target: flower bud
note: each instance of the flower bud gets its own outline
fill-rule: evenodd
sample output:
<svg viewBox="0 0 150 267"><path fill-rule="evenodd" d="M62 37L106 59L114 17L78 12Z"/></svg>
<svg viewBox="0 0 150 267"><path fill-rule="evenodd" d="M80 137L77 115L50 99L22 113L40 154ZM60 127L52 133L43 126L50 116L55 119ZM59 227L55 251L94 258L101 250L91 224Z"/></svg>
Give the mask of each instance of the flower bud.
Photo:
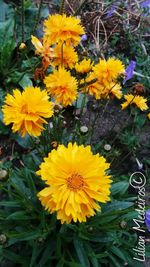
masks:
<svg viewBox="0 0 150 267"><path fill-rule="evenodd" d="M5 234L1 234L0 237L0 244L5 244L7 240L7 238Z"/></svg>
<svg viewBox="0 0 150 267"><path fill-rule="evenodd" d="M81 126L80 129L81 133L85 134L86 133L88 132L88 127L86 126Z"/></svg>
<svg viewBox="0 0 150 267"><path fill-rule="evenodd" d="M27 48L25 43L21 43L19 47L20 52L21 50L25 50Z"/></svg>
<svg viewBox="0 0 150 267"><path fill-rule="evenodd" d="M110 151L111 149L111 145L107 144L106 145L105 143L104 148L106 151Z"/></svg>
<svg viewBox="0 0 150 267"><path fill-rule="evenodd" d="M7 176L8 172L6 170L0 169L0 181L5 180Z"/></svg>

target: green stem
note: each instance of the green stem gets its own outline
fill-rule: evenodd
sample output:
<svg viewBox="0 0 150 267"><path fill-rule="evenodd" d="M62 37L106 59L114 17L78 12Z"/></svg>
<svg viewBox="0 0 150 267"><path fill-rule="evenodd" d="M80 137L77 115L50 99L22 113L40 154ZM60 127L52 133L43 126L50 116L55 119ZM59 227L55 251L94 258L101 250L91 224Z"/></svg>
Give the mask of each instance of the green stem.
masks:
<svg viewBox="0 0 150 267"><path fill-rule="evenodd" d="M21 22L22 36L22 42L26 41L25 40L25 31L24 33L25 27L25 21L24 6L24 0L21 0Z"/></svg>
<svg viewBox="0 0 150 267"><path fill-rule="evenodd" d="M41 10L42 8L43 0L40 0L40 1L37 14L35 24L33 29L33 33L34 33L36 29L40 19Z"/></svg>
<svg viewBox="0 0 150 267"><path fill-rule="evenodd" d="M61 67L63 67L63 45L62 43L61 50Z"/></svg>
<svg viewBox="0 0 150 267"><path fill-rule="evenodd" d="M86 3L88 1L84 0L83 1L79 7L77 9L74 14L74 16L77 16L80 12Z"/></svg>
<svg viewBox="0 0 150 267"><path fill-rule="evenodd" d="M64 13L65 1L66 0L62 0L61 2L60 9L60 14L63 14Z"/></svg>

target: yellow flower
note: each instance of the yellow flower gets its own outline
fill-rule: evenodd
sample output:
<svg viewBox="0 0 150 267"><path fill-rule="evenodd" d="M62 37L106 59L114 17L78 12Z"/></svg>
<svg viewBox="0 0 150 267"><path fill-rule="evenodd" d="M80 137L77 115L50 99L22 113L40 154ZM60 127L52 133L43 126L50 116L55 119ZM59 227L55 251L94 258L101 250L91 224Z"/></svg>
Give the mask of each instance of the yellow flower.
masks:
<svg viewBox="0 0 150 267"><path fill-rule="evenodd" d="M75 64L78 60L78 56L73 47L71 45L70 47L65 45L58 44L54 49L54 59L52 65L54 66L58 66L62 64L65 67L69 67L71 69L73 68ZM62 52L62 48L63 50L63 55Z"/></svg>
<svg viewBox="0 0 150 267"><path fill-rule="evenodd" d="M110 185L111 181L110 177L106 173L107 168L108 170L110 164L106 163L106 159L98 154L94 155L92 154L90 146L85 147L82 145L78 146L76 143L74 144L69 143L67 148L63 145L59 145L57 150L53 150L49 153L48 157L44 159L44 162L40 165L40 169L37 173L43 179L48 186L37 194L43 206L51 213L57 212L57 219L61 220L61 223L69 223L73 220L75 222L85 222L87 218L93 216L95 212L100 210L100 206L97 202L105 203L111 199L109 198L110 192Z"/></svg>
<svg viewBox="0 0 150 267"><path fill-rule="evenodd" d="M75 66L76 71L83 74L86 73L87 73L92 69L93 63L92 64L91 59L86 59L82 60L79 64L78 62Z"/></svg>
<svg viewBox="0 0 150 267"><path fill-rule="evenodd" d="M37 54L44 58L48 61L50 61L50 59L54 57L53 48L51 48L43 39L43 44L41 43L39 39L32 35L31 37L31 41L34 46L36 49L36 54Z"/></svg>
<svg viewBox="0 0 150 267"><path fill-rule="evenodd" d="M109 58L108 61L104 60L105 59L100 59L99 63L94 66L93 69L94 72L100 83L105 82L105 81L112 82L112 81L117 79L121 74L125 73L125 68L123 64L120 60L112 58Z"/></svg>
<svg viewBox="0 0 150 267"><path fill-rule="evenodd" d="M98 82L95 82L89 85L85 85L85 86L82 91L83 91L85 90L89 95L94 96L97 100L101 98L101 93L100 86ZM95 77L94 73L91 73L86 79L86 83L90 82L95 79Z"/></svg>
<svg viewBox="0 0 150 267"><path fill-rule="evenodd" d="M108 98L112 95L119 99L121 99L122 95L121 87L120 84L113 82L106 82L104 83L99 85L99 86L101 89L101 97L104 98Z"/></svg>
<svg viewBox="0 0 150 267"><path fill-rule="evenodd" d="M80 41L80 35L82 35L85 33L83 28L80 23L81 22L79 18L69 16L68 18L64 13L63 15L57 14L54 15L50 15L46 21L45 19L44 26L45 37L50 46L52 43L52 45L56 43L63 43L65 42L67 46L73 44L75 47Z"/></svg>
<svg viewBox="0 0 150 267"><path fill-rule="evenodd" d="M64 68L60 68L57 70L55 70L53 74L51 74L44 79L44 82L46 86L47 90L53 98L55 98L57 103L61 104L65 107L72 104L76 99L77 95L77 82L75 78L71 76L70 72L65 70Z"/></svg>
<svg viewBox="0 0 150 267"><path fill-rule="evenodd" d="M148 113L147 117L148 115L148 119L150 119L150 113Z"/></svg>
<svg viewBox="0 0 150 267"><path fill-rule="evenodd" d="M135 104L139 109L143 111L148 109L148 107L146 103L147 101L147 99L141 96L137 96L130 94L125 95L124 97L126 101L122 104L121 103L122 109L124 109L130 105L131 104Z"/></svg>
<svg viewBox="0 0 150 267"><path fill-rule="evenodd" d="M13 95L8 94L5 99L5 103L2 108L2 109L4 116L4 123L7 125L11 123L12 123L12 131L15 132L19 132L23 138L27 133L32 136L36 137L40 135L42 130L44 129L43 127L43 123L47 123L44 118L49 118L53 115L52 106L53 106L52 102L47 101L49 98L46 92L46 90L41 91L40 88L36 87L26 87L22 93L17 89L13 90Z"/></svg>

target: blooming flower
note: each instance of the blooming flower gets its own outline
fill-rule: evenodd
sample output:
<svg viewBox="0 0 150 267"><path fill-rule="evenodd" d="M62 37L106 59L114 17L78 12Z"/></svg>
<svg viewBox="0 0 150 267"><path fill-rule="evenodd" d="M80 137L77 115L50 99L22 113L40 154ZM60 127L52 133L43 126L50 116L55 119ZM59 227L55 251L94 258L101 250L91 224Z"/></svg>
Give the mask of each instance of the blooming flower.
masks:
<svg viewBox="0 0 150 267"><path fill-rule="evenodd" d="M46 21L45 19L44 26L45 38L49 44L62 43L64 43L65 42L67 46L70 45L72 45L77 46L80 41L80 36L81 36L85 33L83 28L80 23L80 19L75 17L70 17L72 16L67 17L65 14L61 15L60 14L56 14L54 15L50 15Z"/></svg>
<svg viewBox="0 0 150 267"><path fill-rule="evenodd" d="M78 56L73 47L71 46L66 46L64 43L63 47L61 44L58 44L54 49L54 59L52 65L54 66L58 66L62 64L65 67L69 67L71 70L75 65L75 64L78 60Z"/></svg>
<svg viewBox="0 0 150 267"><path fill-rule="evenodd" d="M2 108L2 109L4 116L4 123L7 125L11 123L12 123L12 131L15 132L19 132L23 138L27 133L32 136L36 137L40 135L42 130L44 129L43 127L43 123L47 123L45 119L43 118L49 118L53 115L52 106L53 106L52 102L49 102L49 98L47 94L46 90L41 91L40 88L36 87L26 87L22 93L17 89L13 90L13 95L7 94L5 101L5 103Z"/></svg>
<svg viewBox="0 0 150 267"><path fill-rule="evenodd" d="M87 35L85 33L83 36L82 34L81 41L86 41L87 39Z"/></svg>
<svg viewBox="0 0 150 267"><path fill-rule="evenodd" d="M147 210L146 213L146 218L145 222L149 232L150 232L150 210Z"/></svg>
<svg viewBox="0 0 150 267"><path fill-rule="evenodd" d="M55 98L57 103L61 104L66 107L66 106L70 105L76 100L77 94L77 83L76 79L72 76L71 75L69 71L67 71L63 68L59 68L58 70L55 70L53 74L51 74L44 79L44 82L46 86L47 90L51 95L51 96Z"/></svg>
<svg viewBox="0 0 150 267"><path fill-rule="evenodd" d="M109 58L107 61L103 59L100 59L99 63L97 64L93 67L93 72L94 70L95 75L100 83L108 82L112 82L112 81L117 79L120 75L125 73L125 69L123 64L120 60L113 58Z"/></svg>
<svg viewBox="0 0 150 267"><path fill-rule="evenodd" d="M122 109L124 109L130 105L131 104L135 104L139 109L143 111L148 109L148 107L146 103L147 101L147 99L141 96L137 96L130 94L125 95L124 97L126 101L122 104L121 103Z"/></svg>
<svg viewBox="0 0 150 267"><path fill-rule="evenodd" d="M133 77L133 73L136 66L136 62L132 60L131 60L129 65L128 66L125 71L126 75L126 78L125 78L123 83L126 84L124 83Z"/></svg>
<svg viewBox="0 0 150 267"><path fill-rule="evenodd" d="M87 73L92 69L93 63L92 64L91 59L86 59L82 60L80 63L76 63L75 68L77 72L82 73L82 74Z"/></svg>
<svg viewBox="0 0 150 267"><path fill-rule="evenodd" d="M139 5L143 8L145 8L149 7L150 9L150 0L148 0L143 2Z"/></svg>
<svg viewBox="0 0 150 267"><path fill-rule="evenodd" d="M108 9L107 13L106 18L108 18L112 16L116 10L118 6L117 4L118 3L114 4L109 8L111 9Z"/></svg>
<svg viewBox="0 0 150 267"><path fill-rule="evenodd" d="M106 171L109 167L110 164L106 163L106 159L98 154L94 155L91 151L91 146L84 147L83 145L78 146L76 143L74 144L69 143L67 148L63 145L58 146L57 150L52 150L44 160L44 162L40 165L40 169L37 173L43 179L48 186L37 194L43 206L51 213L57 212L57 219L61 220L61 223L69 223L73 220L75 222L85 222L87 218L93 216L95 212L100 210L100 207L97 201L104 203L109 201L111 179L106 173Z"/></svg>

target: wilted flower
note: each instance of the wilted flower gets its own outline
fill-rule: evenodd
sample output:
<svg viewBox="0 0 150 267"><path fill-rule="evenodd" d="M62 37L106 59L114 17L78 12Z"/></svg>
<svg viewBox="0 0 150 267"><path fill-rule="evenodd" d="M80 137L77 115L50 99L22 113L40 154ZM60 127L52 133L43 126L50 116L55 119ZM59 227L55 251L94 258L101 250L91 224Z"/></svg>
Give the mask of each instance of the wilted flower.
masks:
<svg viewBox="0 0 150 267"><path fill-rule="evenodd" d="M131 60L128 66L125 71L126 75L126 78L124 79L124 83L133 77L133 73L135 69L136 65L136 62L132 60Z"/></svg>
<svg viewBox="0 0 150 267"><path fill-rule="evenodd" d="M81 27L81 22L79 18L73 17L71 16L67 17L64 13L63 15L57 14L53 15L50 15L46 21L45 19L44 26L45 38L50 45L57 43L61 43L61 44L65 42L66 46L71 45L77 46L80 41L80 35L81 37L84 33L84 30L82 26Z"/></svg>
<svg viewBox="0 0 150 267"><path fill-rule="evenodd" d="M58 146L57 150L53 150L49 153L48 157L44 159L44 162L40 166L40 170L36 173L44 180L47 185L46 188L39 192L38 196L43 206L51 213L57 212L57 219L61 220L61 224L65 222L69 223L73 220L75 222L85 222L87 218L93 216L95 212L100 210L100 206L98 202L104 203L110 200L109 196L110 194L110 185L111 181L110 176L106 174L106 170L109 168L109 164L106 162L105 158L98 154L94 155L91 151L91 146L84 147L83 145L78 146L76 143L74 144L69 143L67 148L63 145Z"/></svg>
<svg viewBox="0 0 150 267"><path fill-rule="evenodd" d="M36 37L32 35L31 37L31 41L35 48L36 48L35 53L45 59L45 62L47 63L47 67L50 63L50 60L54 57L53 48L51 48L43 39L43 43L37 38Z"/></svg>
<svg viewBox="0 0 150 267"><path fill-rule="evenodd" d="M122 109L124 109L130 105L133 104L135 104L139 109L143 111L148 109L148 107L146 103L147 101L147 99L141 96L136 95L138 96L136 96L131 94L128 94L124 96L124 97L126 101L122 104L121 103Z"/></svg>
<svg viewBox="0 0 150 267"><path fill-rule="evenodd" d="M23 138L27 133L32 136L36 137L40 135L42 130L44 130L43 125L43 123L47 123L45 119L43 118L49 118L53 115L53 111L52 109L53 105L52 102L49 102L49 98L47 94L46 90L41 91L40 88L36 87L26 87L22 93L17 89L13 90L13 95L7 94L5 101L5 103L2 108L2 109L4 116L4 123L7 125L12 123L12 131L15 132L19 132Z"/></svg>
<svg viewBox="0 0 150 267"><path fill-rule="evenodd" d="M57 103L61 104L66 107L66 106L70 105L76 100L77 94L77 83L76 79L72 76L71 75L69 71L67 71L63 68L59 68L58 70L55 70L53 74L51 74L45 78L44 82L46 86L48 92L49 92L51 96L55 98Z"/></svg>

